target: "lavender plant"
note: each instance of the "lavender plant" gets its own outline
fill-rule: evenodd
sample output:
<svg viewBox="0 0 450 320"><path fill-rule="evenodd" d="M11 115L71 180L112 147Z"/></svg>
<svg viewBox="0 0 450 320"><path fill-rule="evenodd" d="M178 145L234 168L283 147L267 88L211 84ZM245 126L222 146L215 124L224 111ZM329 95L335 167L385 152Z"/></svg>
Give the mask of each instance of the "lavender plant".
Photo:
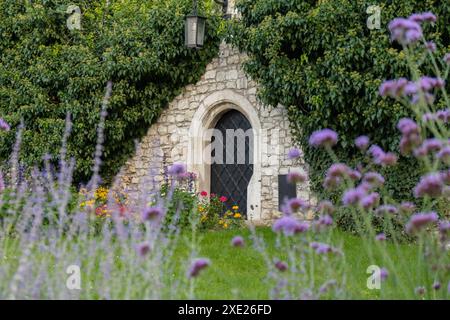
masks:
<svg viewBox="0 0 450 320"><path fill-rule="evenodd" d="M66 122L66 132L63 138L59 167L54 169L46 158L44 168L33 168L30 178L18 179L17 172L19 165L17 154L20 150L21 128L17 134L17 142L11 160L9 174L1 180L0 253L0 299L152 299L195 298L195 278L209 263L197 255L196 221L191 221L192 233L188 235L181 233L177 225L179 214L179 207L168 227L163 222L175 189L186 177L185 165L176 164L169 168L170 186L164 198L156 191L141 195L143 201L131 207L125 215L110 193L108 199L109 219L105 219L98 225L99 218L95 215L95 207L80 204L87 199L75 196L71 189L74 160L66 157L66 144L72 126L69 116ZM93 197L100 180L98 175L101 163L104 123L113 85L109 81L101 111L101 121L97 129L98 140L93 167L93 177L87 186L88 197ZM189 251L186 255L175 253L181 242ZM7 123L0 122L2 130L9 130ZM70 202L75 202L75 206L70 207Z"/></svg>

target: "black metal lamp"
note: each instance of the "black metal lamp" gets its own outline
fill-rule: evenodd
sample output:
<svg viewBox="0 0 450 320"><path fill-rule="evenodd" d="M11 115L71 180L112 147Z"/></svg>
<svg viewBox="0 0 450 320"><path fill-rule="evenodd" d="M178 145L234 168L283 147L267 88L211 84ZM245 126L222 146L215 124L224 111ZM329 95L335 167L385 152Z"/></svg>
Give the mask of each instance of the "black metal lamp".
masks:
<svg viewBox="0 0 450 320"><path fill-rule="evenodd" d="M198 14L197 5L197 0L194 0L193 5L193 11L190 15L186 16L185 23L185 43L186 47L191 48L199 49L203 47L204 43L205 36L206 18ZM223 5L223 11L225 17L228 9L228 0L213 0L217 3Z"/></svg>

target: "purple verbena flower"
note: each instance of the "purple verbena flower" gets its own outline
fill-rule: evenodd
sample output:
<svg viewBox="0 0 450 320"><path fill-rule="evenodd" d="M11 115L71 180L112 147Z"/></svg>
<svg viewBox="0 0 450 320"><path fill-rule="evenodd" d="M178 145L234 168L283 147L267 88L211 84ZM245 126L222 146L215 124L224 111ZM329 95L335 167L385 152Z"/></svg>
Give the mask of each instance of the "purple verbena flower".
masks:
<svg viewBox="0 0 450 320"><path fill-rule="evenodd" d="M435 43L431 41L427 41L429 42L426 42L426 46L427 50L429 50L431 52L435 52L437 48Z"/></svg>
<svg viewBox="0 0 450 320"><path fill-rule="evenodd" d="M292 170L294 171L290 171L287 176L287 182L293 184L299 183L303 183L307 181L307 177L306 174L303 173L296 170Z"/></svg>
<svg viewBox="0 0 450 320"><path fill-rule="evenodd" d="M289 211L287 212L291 214L296 212L300 210L306 210L310 208L309 204L305 201L299 198L292 198L287 201L287 207Z"/></svg>
<svg viewBox="0 0 450 320"><path fill-rule="evenodd" d="M327 172L327 176L330 177L345 177L348 173L350 169L348 166L342 163L338 163L331 165Z"/></svg>
<svg viewBox="0 0 450 320"><path fill-rule="evenodd" d="M148 242L144 242L142 243L141 243L136 246L136 250L138 254L140 257L144 257L151 251L151 247L149 243Z"/></svg>
<svg viewBox="0 0 450 320"><path fill-rule="evenodd" d="M275 264L276 269L277 269L282 272L286 271L288 269L288 265L285 262L281 261L277 261Z"/></svg>
<svg viewBox="0 0 450 320"><path fill-rule="evenodd" d="M412 216L406 226L405 229L407 233L414 233L419 231L425 227L430 224L435 223L438 221L438 216L436 212L431 212L427 213L419 213Z"/></svg>
<svg viewBox="0 0 450 320"><path fill-rule="evenodd" d="M412 203L410 202L404 202L402 203L401 203L399 208L402 213L410 214L416 210L416 206Z"/></svg>
<svg viewBox="0 0 450 320"><path fill-rule="evenodd" d="M317 221L316 220L316 225L323 226L331 226L333 224L333 220L331 216L327 215L321 215Z"/></svg>
<svg viewBox="0 0 450 320"><path fill-rule="evenodd" d="M317 209L318 212L324 214L328 214L330 215L334 213L335 212L335 208L332 202L327 200L323 200L318 204Z"/></svg>
<svg viewBox="0 0 450 320"><path fill-rule="evenodd" d="M360 201L360 205L366 210L374 207L378 205L380 200L380 195L377 193L372 193L368 195L363 197Z"/></svg>
<svg viewBox="0 0 450 320"><path fill-rule="evenodd" d="M450 65L450 53L448 53L444 55L443 60L446 64Z"/></svg>
<svg viewBox="0 0 450 320"><path fill-rule="evenodd" d="M164 213L163 209L160 207L150 207L144 209L141 215L142 220L145 221L153 221L158 219L162 217Z"/></svg>
<svg viewBox="0 0 450 320"><path fill-rule="evenodd" d="M293 148L289 150L288 155L288 159L292 160L295 159L299 158L301 155L301 151L297 148Z"/></svg>
<svg viewBox="0 0 450 320"><path fill-rule="evenodd" d="M361 136L357 138L356 138L355 142L355 146L362 151L368 150L367 149L369 145L370 141L370 139L366 136Z"/></svg>
<svg viewBox="0 0 450 320"><path fill-rule="evenodd" d="M10 131L10 125L2 118L0 118L0 130L6 131Z"/></svg>
<svg viewBox="0 0 450 320"><path fill-rule="evenodd" d="M386 214L390 214L393 215L398 213L398 208L392 205L381 205L375 210L375 214L379 216L382 216Z"/></svg>
<svg viewBox="0 0 450 320"><path fill-rule="evenodd" d="M381 281L385 281L388 278L389 274L388 270L387 269L383 267L383 268L380 269L380 277Z"/></svg>
<svg viewBox="0 0 450 320"><path fill-rule="evenodd" d="M188 278L193 278L198 276L201 271L210 265L210 260L205 258L197 258L192 262L190 267L188 271Z"/></svg>
<svg viewBox="0 0 450 320"><path fill-rule="evenodd" d="M422 29L419 23L413 19L397 18L390 22L388 27L391 34L391 40L395 42L395 40L404 45L410 44L418 41L422 36Z"/></svg>
<svg viewBox="0 0 450 320"><path fill-rule="evenodd" d="M403 118L401 119L400 119L397 125L397 127L401 132L404 135L408 135L412 133L419 133L420 131L419 127L415 121L409 118Z"/></svg>
<svg viewBox="0 0 450 320"><path fill-rule="evenodd" d="M435 115L438 120L445 122L445 123L450 122L450 109L446 109L442 110L438 110Z"/></svg>
<svg viewBox="0 0 450 320"><path fill-rule="evenodd" d="M437 17L431 12L426 12L422 13L416 13L411 15L408 19L415 22L420 23L427 22L431 22L433 23L437 21Z"/></svg>
<svg viewBox="0 0 450 320"><path fill-rule="evenodd" d="M363 178L363 182L365 182L372 186L371 187L375 188L380 187L385 183L385 180L383 176L377 172L372 172L372 171L364 174Z"/></svg>
<svg viewBox="0 0 450 320"><path fill-rule="evenodd" d="M184 176L186 172L186 165L182 163L174 163L168 170L168 174L176 178L183 178L186 176Z"/></svg>
<svg viewBox="0 0 450 320"><path fill-rule="evenodd" d="M237 247L243 247L245 242L244 241L243 237L241 236L235 236L232 240L231 242L232 246Z"/></svg>
<svg viewBox="0 0 450 320"><path fill-rule="evenodd" d="M316 131L311 134L309 141L310 145L316 147L331 147L337 144L338 138L338 136L336 132L330 129L325 129L317 131Z"/></svg>
<svg viewBox="0 0 450 320"><path fill-rule="evenodd" d="M344 205L348 206L351 205L355 205L364 197L366 193L360 188L353 188L355 189L350 189L345 191L342 197L342 201Z"/></svg>
<svg viewBox="0 0 450 320"><path fill-rule="evenodd" d="M383 233L379 233L381 234L377 234L375 238L376 240L377 241L381 241L379 242L384 241L387 239L385 234Z"/></svg>
<svg viewBox="0 0 450 320"><path fill-rule="evenodd" d="M433 197L437 197L441 196L443 191L444 185L441 174L437 173L432 173L422 176L419 182L416 186L414 190L414 194L416 198L424 197L426 196Z"/></svg>
<svg viewBox="0 0 450 320"><path fill-rule="evenodd" d="M446 146L442 148L436 156L436 157L444 163L449 164L450 164L450 146Z"/></svg>
<svg viewBox="0 0 450 320"><path fill-rule="evenodd" d="M415 150L414 151L414 155L419 158L421 158L427 156L432 153L434 153L440 151L443 146L443 143L438 139L434 138L432 139L428 139L424 141L420 147Z"/></svg>
<svg viewBox="0 0 450 320"><path fill-rule="evenodd" d="M439 281L435 281L432 286L433 290L437 291L441 289L441 283Z"/></svg>
<svg viewBox="0 0 450 320"><path fill-rule="evenodd" d="M300 222L296 219L294 217L288 216L284 216L276 221L273 226L272 228L274 232L282 232L287 236L291 236L297 233L301 233L307 231L309 227L309 224L305 222Z"/></svg>

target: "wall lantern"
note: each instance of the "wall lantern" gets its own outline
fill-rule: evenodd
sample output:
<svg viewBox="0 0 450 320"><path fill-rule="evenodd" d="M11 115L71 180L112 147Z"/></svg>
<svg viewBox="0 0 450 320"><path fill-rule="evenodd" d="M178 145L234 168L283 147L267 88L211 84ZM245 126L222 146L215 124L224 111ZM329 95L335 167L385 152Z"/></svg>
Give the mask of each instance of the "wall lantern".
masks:
<svg viewBox="0 0 450 320"><path fill-rule="evenodd" d="M185 43L186 47L198 49L202 48L204 44L206 23L206 18L198 14L197 5L197 0L194 0L193 5L193 12L189 15L186 16L185 23ZM213 0L217 3L223 5L223 11L225 17L228 9L228 0Z"/></svg>

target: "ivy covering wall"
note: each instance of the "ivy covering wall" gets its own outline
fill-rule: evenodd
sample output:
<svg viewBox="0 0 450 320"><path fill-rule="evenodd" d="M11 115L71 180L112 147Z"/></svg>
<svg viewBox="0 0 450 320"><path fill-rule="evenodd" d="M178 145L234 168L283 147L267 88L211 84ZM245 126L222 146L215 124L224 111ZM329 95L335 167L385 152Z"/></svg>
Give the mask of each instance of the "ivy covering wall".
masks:
<svg viewBox="0 0 450 320"><path fill-rule="evenodd" d="M66 113L70 113L73 123L73 127L68 146L68 156L76 158L75 182L86 182L90 177L97 136L96 132L100 117L101 103L108 79L113 81L113 92L105 125L105 136L102 175L106 180L111 179L135 150L135 141L140 139L157 118L163 108L188 84L196 82L204 72L206 65L218 53L220 20L210 0L199 1L199 11L209 17L204 50L196 51L184 47L184 16L192 11L192 0L129 0L125 1L43 0L22 1L14 0L0 0L0 116L10 123L13 130L7 133L0 133L0 160L7 161L15 140L15 132L22 119L25 126L22 142L21 160L28 167L41 163L44 155L49 154L56 164L65 125ZM78 5L81 11L81 30L69 30L66 23L72 14L67 12L68 5Z"/></svg>
<svg viewBox="0 0 450 320"><path fill-rule="evenodd" d="M292 129L305 153L306 162L310 165L310 175L313 189L320 194L324 192L322 186L324 170L332 163L326 152L308 146L308 137L315 129L330 128L339 132L340 140L337 149L339 156L347 162L355 164L362 160L361 155L353 145L354 138L365 133L376 143L390 151L398 150L399 133L395 127L398 120L409 114L409 110L391 99L382 99L378 93L379 84L386 79L410 76L404 56L397 44L391 43L387 25L393 18L400 16L406 17L415 12L433 11L438 17L438 24L426 26L426 32L438 45L437 57L450 50L450 2L435 0L397 0L393 1L339 0L238 0L238 9L243 17L234 23L229 40L241 50L248 53L249 59L245 66L245 71L260 84L259 99L270 107L280 103L288 108ZM413 196L410 191L420 172L414 159L401 157L398 165L389 171L389 188L394 196L406 198ZM366 10L373 5L378 5L381 13L381 29L368 29L367 22L369 15Z"/></svg>

